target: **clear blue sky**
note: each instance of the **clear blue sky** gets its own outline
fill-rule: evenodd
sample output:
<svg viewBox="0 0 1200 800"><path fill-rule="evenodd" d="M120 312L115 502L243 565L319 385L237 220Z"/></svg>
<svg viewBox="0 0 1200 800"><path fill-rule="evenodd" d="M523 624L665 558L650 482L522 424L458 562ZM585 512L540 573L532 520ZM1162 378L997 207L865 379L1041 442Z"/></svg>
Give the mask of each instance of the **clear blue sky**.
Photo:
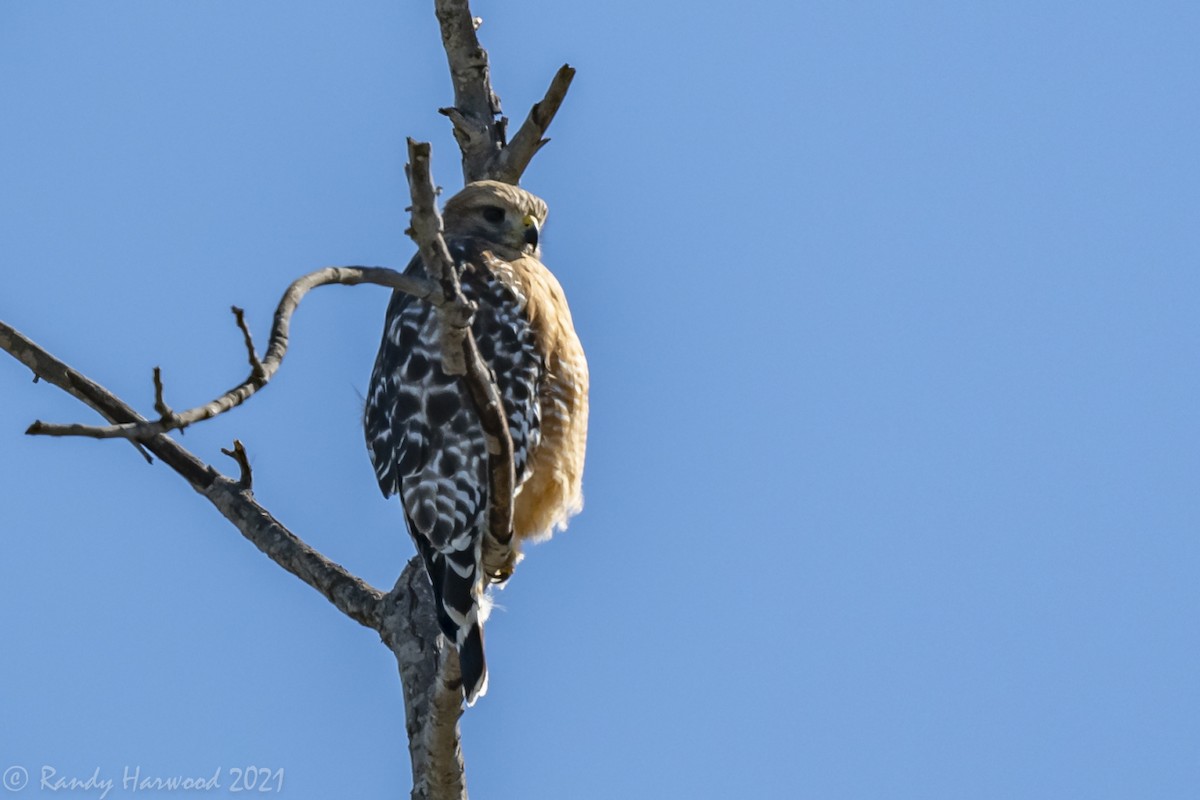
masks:
<svg viewBox="0 0 1200 800"><path fill-rule="evenodd" d="M524 183L551 204L544 254L565 285L591 362L594 391L585 511L568 533L528 554L488 628L492 691L463 720L470 787L475 798L1185 798L1200 794L1200 416L1200 105L1200 11L1194 3L1026 2L477 2L500 96L518 121L564 61L580 69L573 91ZM243 304L261 342L279 293L294 276L325 265L407 263L403 137L432 139L437 182L460 186L456 149L438 108L453 100L430 2L9 2L0 7L0 316L145 411L152 405L151 367L164 366L169 402L183 408L206 400L244 376L244 353L227 307ZM0 766L117 778L126 766L164 777L251 765L285 769L287 797L396 797L409 782L399 682L390 652L310 589L265 559L175 475L120 443L25 438L31 420L94 420L87 409L0 357L0 524L5 554L0 593ZM398 506L379 497L359 430L360 405L378 341L386 290L326 288L305 301L281 375L247 407L186 433L185 446L229 469L218 449L239 436L252 454L258 499L309 542L376 585L389 586L411 552Z"/></svg>

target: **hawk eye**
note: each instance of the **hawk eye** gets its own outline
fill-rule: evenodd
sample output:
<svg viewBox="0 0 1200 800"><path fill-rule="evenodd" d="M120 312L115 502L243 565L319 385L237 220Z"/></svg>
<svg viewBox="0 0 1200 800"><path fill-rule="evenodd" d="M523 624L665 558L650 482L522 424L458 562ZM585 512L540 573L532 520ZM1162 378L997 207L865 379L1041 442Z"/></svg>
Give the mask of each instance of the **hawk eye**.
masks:
<svg viewBox="0 0 1200 800"><path fill-rule="evenodd" d="M505 212L503 208L496 206L486 206L482 208L482 213L485 220L491 223L499 223L503 221L505 217Z"/></svg>

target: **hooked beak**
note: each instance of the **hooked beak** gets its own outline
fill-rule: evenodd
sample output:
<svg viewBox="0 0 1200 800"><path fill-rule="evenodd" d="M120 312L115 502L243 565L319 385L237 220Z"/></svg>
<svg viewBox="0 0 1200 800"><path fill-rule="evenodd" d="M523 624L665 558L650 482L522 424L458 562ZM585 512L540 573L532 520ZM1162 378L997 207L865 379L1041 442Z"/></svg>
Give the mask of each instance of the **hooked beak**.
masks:
<svg viewBox="0 0 1200 800"><path fill-rule="evenodd" d="M531 215L526 215L523 220L525 228L523 236L523 241L528 245L535 249L538 247L540 232L537 219Z"/></svg>

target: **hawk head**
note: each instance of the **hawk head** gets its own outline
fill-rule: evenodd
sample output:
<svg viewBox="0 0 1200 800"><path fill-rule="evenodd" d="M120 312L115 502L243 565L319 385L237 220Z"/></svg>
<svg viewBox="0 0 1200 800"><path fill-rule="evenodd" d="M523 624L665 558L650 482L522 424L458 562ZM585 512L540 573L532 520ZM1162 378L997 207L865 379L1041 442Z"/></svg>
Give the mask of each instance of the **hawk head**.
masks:
<svg viewBox="0 0 1200 800"><path fill-rule="evenodd" d="M537 257L540 253L539 244L540 233L549 209L544 201L519 187L496 181L486 180L470 183L446 202L443 215L447 235L453 237L476 237L492 243Z"/></svg>

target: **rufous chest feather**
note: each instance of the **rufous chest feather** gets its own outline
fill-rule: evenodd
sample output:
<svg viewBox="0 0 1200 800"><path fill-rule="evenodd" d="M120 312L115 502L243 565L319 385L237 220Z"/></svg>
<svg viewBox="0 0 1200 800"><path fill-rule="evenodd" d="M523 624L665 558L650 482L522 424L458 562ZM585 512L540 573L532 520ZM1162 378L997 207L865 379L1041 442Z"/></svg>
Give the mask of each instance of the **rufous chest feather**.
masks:
<svg viewBox="0 0 1200 800"><path fill-rule="evenodd" d="M557 280L541 262L527 255L502 260L485 252L483 262L503 282L509 285L524 301L523 315L529 323L545 368L545 373L538 388L540 411L540 441L530 456L527 478L518 491L514 508L514 531L520 538L540 538L566 526L567 519L582 508L582 477L586 440L588 408L588 369L586 359L575 330L563 290Z"/></svg>

